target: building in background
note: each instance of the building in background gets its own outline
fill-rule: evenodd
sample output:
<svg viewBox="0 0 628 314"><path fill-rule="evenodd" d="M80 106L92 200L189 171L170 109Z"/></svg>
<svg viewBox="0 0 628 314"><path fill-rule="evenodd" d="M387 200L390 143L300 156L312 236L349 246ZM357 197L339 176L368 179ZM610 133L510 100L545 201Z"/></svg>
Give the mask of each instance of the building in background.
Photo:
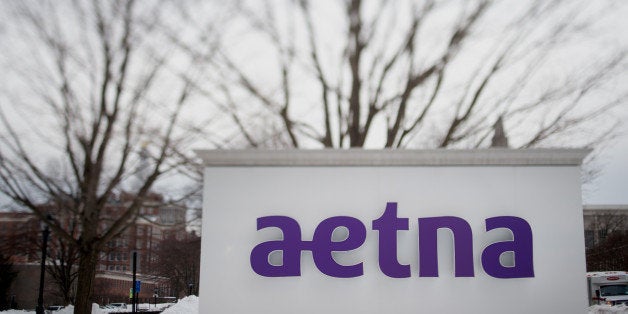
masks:
<svg viewBox="0 0 628 314"><path fill-rule="evenodd" d="M94 301L103 304L114 302L127 302L132 280L131 258L134 251L138 253L138 279L143 283L139 298L145 301L152 300L155 293L160 297L180 296L182 290L174 288L172 282L184 280L184 285L194 284L192 291L196 291L198 283L188 278L170 278L178 275L172 273L164 272L159 259L163 245L175 247L179 243L196 242L200 240L197 235L186 231L186 207L167 203L160 195L154 194L145 204L136 222L119 237L109 242L99 261L94 287ZM19 273L12 286L10 294L15 296L18 306L22 308L34 308L36 302L41 234L41 226L39 220L32 213L18 212L0 212L0 252L9 258ZM628 205L587 205L583 206L585 243L587 250L587 270L628 270L626 255L628 251L626 239L628 232ZM131 198L124 195L119 195L109 203L107 210L111 216L122 210ZM47 273L46 288L46 302L58 304L60 299L55 294L54 283ZM55 242L51 240L49 254L54 255L55 249ZM103 223L107 223L107 219L103 219Z"/></svg>
<svg viewBox="0 0 628 314"><path fill-rule="evenodd" d="M143 283L138 297L142 300L152 299L154 294L161 296L172 296L168 278L163 277L156 267L159 263L159 255L162 242L171 239L185 239L193 235L186 231L186 207L169 203L164 201L162 195L152 194L140 210L140 214L137 220L119 237L110 241L101 255L97 268L95 281L94 298L96 302L103 304L114 302L128 302L132 278L132 253L137 252L137 267L138 279ZM107 210L111 216L118 216L119 212L123 211L132 199L126 195L121 195L113 201ZM106 219L100 224L107 224Z"/></svg>
<svg viewBox="0 0 628 314"><path fill-rule="evenodd" d="M628 270L628 205L585 205L583 209L584 219L584 224L585 246L587 250L587 271L606 271L611 270L624 271Z"/></svg>
<svg viewBox="0 0 628 314"><path fill-rule="evenodd" d="M30 213L20 212L0 212L0 251L3 255L8 256L10 261L14 264L25 264L39 261L37 237L41 238L41 230L39 219Z"/></svg>
<svg viewBox="0 0 628 314"><path fill-rule="evenodd" d="M11 263L11 270L16 273L7 292L6 296L0 295L0 298L6 298L7 301L18 308L35 309L38 294L40 267L40 243L42 234L39 220L33 215L29 213L17 212L0 212L0 252L4 257L8 257L8 262ZM51 277L47 275L45 284L44 297L46 301L57 304L60 300L54 293L56 289Z"/></svg>
<svg viewBox="0 0 628 314"><path fill-rule="evenodd" d="M143 273L151 273L152 268L156 262L155 257L155 252L159 247L162 240L173 237L179 239L187 238L186 223L186 207L166 203L160 195L153 194L145 203L136 222L132 225L119 237L110 241L101 256L97 270L102 271L109 271L124 272L131 271L131 260L133 251L138 253L138 266L137 271ZM119 216L121 212L125 210L130 200L123 195L112 201L111 206L107 208L108 214L113 217ZM109 221L103 220L101 224L105 225Z"/></svg>
<svg viewBox="0 0 628 314"><path fill-rule="evenodd" d="M125 230L122 235L110 241L100 256L94 284L94 301L99 303L120 302L127 302L132 281L132 252L138 252L138 278L142 283L139 299L144 300L153 299L154 294L161 296L171 296L170 279L161 276L155 266L159 264L158 255L162 242L171 239L181 240L197 236L186 231L186 207L168 203L159 194L152 194L141 209L140 214L135 223ZM19 308L34 308L37 300L38 272L33 271L39 267L42 229L39 219L31 213L23 212L0 212L0 250L10 261L19 272L11 287L10 295L14 295ZM106 213L100 223L105 225L111 221L107 217L115 217L127 207L132 198L125 194L120 194L111 200L106 208ZM53 297L54 285L47 272L46 289L51 291L45 299L46 305L59 304L60 299ZM54 258L58 251L55 236L53 232L49 245L49 257ZM62 212L51 210L55 219L70 227L71 219L65 219ZM49 261L49 268L54 263ZM36 279L31 275L37 274Z"/></svg>

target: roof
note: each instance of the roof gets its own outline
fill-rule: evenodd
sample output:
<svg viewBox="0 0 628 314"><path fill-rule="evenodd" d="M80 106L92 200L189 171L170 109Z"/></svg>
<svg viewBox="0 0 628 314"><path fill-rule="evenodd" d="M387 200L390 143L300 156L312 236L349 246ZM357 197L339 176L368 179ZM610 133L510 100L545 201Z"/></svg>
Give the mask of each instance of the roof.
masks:
<svg viewBox="0 0 628 314"><path fill-rule="evenodd" d="M486 166L581 166L583 159L592 151L588 149L524 149L490 148L486 149L456 150L450 149L404 150L333 149L305 150L290 149L286 150L270 150L254 149L232 150L195 150L196 154L203 159L205 166L214 167L245 166Z"/></svg>
<svg viewBox="0 0 628 314"><path fill-rule="evenodd" d="M31 220L37 219L37 217L33 214L29 212L0 212L0 222L27 222Z"/></svg>
<svg viewBox="0 0 628 314"><path fill-rule="evenodd" d="M583 210L594 211L624 211L628 212L628 204L587 204L583 205Z"/></svg>

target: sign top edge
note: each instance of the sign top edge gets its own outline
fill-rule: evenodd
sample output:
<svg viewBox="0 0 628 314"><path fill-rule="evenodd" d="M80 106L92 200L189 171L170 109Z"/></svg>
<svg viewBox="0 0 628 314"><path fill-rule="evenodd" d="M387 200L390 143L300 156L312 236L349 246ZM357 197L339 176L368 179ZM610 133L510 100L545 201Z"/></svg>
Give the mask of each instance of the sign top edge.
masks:
<svg viewBox="0 0 628 314"><path fill-rule="evenodd" d="M205 167L272 166L434 166L580 166L584 159L592 150L584 148L577 149L565 148L524 149L488 148L484 149L456 150L450 149L393 150L389 149L327 149L307 150L293 149L277 150L255 149L221 150L195 150L196 155L202 159Z"/></svg>

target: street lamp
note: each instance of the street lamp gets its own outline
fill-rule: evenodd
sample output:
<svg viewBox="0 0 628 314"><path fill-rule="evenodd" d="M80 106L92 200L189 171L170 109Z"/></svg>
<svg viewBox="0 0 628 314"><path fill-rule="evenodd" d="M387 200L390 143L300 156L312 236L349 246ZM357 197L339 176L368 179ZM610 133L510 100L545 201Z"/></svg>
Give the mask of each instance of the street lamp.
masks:
<svg viewBox="0 0 628 314"><path fill-rule="evenodd" d="M43 296L45 273L45 269L47 250L47 244L50 232L48 225L45 221L41 221L41 225L43 229L42 233L43 239L41 255L40 278L37 307L36 308L36 314L44 314ZM46 218L49 222L52 218L49 213Z"/></svg>

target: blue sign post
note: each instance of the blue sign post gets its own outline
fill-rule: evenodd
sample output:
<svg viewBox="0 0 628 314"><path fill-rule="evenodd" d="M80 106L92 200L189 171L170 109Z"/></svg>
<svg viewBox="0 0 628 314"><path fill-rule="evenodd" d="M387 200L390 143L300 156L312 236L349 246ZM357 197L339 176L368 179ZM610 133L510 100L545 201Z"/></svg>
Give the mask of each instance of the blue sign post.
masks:
<svg viewBox="0 0 628 314"><path fill-rule="evenodd" d="M140 291L141 286L141 282L140 280L136 280L135 283L135 289L136 293L139 293Z"/></svg>
<svg viewBox="0 0 628 314"><path fill-rule="evenodd" d="M132 288L132 309L132 313L136 313L137 307L136 308L137 300L137 295L139 291L139 282L136 278L137 266L137 252L134 251L132 256L132 265L133 281L132 281L134 284Z"/></svg>

